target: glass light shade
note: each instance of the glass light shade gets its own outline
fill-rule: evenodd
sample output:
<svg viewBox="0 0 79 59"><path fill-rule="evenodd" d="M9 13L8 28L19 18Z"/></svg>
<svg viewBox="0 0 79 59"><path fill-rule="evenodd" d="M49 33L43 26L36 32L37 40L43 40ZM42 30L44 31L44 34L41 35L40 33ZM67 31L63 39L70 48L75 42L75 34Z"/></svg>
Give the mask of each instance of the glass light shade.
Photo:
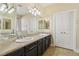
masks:
<svg viewBox="0 0 79 59"><path fill-rule="evenodd" d="M32 11L33 10L29 10L30 14Z"/></svg>
<svg viewBox="0 0 79 59"><path fill-rule="evenodd" d="M11 9L7 12L11 14L14 10L14 8Z"/></svg>
<svg viewBox="0 0 79 59"><path fill-rule="evenodd" d="M3 10L6 12L9 10L7 9Z"/></svg>
<svg viewBox="0 0 79 59"><path fill-rule="evenodd" d="M37 10L35 7L33 10Z"/></svg>
<svg viewBox="0 0 79 59"><path fill-rule="evenodd" d="M1 7L0 6L0 11L4 11L4 10L6 7L5 3L4 5L3 3Z"/></svg>
<svg viewBox="0 0 79 59"><path fill-rule="evenodd" d="M40 15L40 11L36 8L32 8L34 9L30 8L29 11L30 13L36 16L36 15Z"/></svg>

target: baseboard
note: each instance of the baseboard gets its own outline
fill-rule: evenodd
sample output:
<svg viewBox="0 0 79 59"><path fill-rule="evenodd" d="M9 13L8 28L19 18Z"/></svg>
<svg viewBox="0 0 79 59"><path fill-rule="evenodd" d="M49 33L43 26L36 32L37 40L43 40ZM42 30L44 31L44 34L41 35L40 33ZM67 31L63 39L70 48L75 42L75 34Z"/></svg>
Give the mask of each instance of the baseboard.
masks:
<svg viewBox="0 0 79 59"><path fill-rule="evenodd" d="M79 49L74 49L75 52L79 53Z"/></svg>
<svg viewBox="0 0 79 59"><path fill-rule="evenodd" d="M79 49L72 49L74 52L79 53ZM51 44L50 46L55 47L56 45L55 44Z"/></svg>

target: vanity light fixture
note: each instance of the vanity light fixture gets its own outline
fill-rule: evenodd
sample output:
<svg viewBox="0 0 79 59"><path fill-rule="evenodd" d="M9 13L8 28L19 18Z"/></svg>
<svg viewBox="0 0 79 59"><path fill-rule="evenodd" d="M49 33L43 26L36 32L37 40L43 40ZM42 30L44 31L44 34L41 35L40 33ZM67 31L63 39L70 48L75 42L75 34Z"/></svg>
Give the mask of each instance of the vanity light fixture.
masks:
<svg viewBox="0 0 79 59"><path fill-rule="evenodd" d="M6 4L1 4L0 11L4 11L5 7L6 9Z"/></svg>
<svg viewBox="0 0 79 59"><path fill-rule="evenodd" d="M9 6L9 4L5 3L1 3L0 6L1 4L0 9L0 11L4 13L4 12L8 12L10 14L14 11L14 7L13 6Z"/></svg>
<svg viewBox="0 0 79 59"><path fill-rule="evenodd" d="M14 8L11 8L8 12L10 15L14 10Z"/></svg>
<svg viewBox="0 0 79 59"><path fill-rule="evenodd" d="M7 12L8 10L9 9L5 9L4 12Z"/></svg>
<svg viewBox="0 0 79 59"><path fill-rule="evenodd" d="M35 16L40 15L40 11L35 7L34 8L30 8L29 11L29 13L33 14Z"/></svg>

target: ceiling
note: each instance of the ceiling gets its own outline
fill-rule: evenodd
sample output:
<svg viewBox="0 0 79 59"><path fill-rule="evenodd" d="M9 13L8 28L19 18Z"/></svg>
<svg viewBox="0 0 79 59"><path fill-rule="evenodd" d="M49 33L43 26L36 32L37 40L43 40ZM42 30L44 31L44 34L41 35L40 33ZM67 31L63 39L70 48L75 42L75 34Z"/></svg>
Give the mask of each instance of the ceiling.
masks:
<svg viewBox="0 0 79 59"><path fill-rule="evenodd" d="M15 5L17 5L17 14L20 15L24 15L28 14L28 10L29 8L33 8L36 7L39 11L40 9L41 15L43 14L42 10L48 6L53 4L49 3L19 3Z"/></svg>
<svg viewBox="0 0 79 59"><path fill-rule="evenodd" d="M53 3L18 3L17 5L28 8L31 7L31 8L35 6L40 7L46 7L52 4Z"/></svg>
<svg viewBox="0 0 79 59"><path fill-rule="evenodd" d="M25 14L23 13L28 14L28 10L29 8L33 8L36 7L39 11L40 9L41 15L42 17L46 17L52 14L53 13L66 10L77 9L78 8L79 10L79 5L78 7L79 3L19 3L16 5L21 7L21 9L19 9L17 14L21 13L19 14L21 15Z"/></svg>

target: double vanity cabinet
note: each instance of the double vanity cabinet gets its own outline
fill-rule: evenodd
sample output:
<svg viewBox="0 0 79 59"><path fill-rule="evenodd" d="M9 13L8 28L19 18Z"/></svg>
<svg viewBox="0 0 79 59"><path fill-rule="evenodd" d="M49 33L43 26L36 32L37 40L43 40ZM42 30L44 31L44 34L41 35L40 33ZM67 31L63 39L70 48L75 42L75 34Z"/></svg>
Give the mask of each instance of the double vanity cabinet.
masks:
<svg viewBox="0 0 79 59"><path fill-rule="evenodd" d="M32 43L25 46L16 50L9 53L4 56L42 56L43 54L50 45L51 43L51 35L47 35L49 36L46 36L36 41L32 42Z"/></svg>

